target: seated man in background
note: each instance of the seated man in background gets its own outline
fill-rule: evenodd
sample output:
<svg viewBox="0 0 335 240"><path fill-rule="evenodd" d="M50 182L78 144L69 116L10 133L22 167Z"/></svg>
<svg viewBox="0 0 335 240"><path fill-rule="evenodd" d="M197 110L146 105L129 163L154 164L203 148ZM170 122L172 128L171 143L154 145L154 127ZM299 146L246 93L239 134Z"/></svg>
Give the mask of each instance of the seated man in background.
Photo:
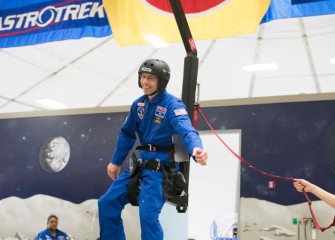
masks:
<svg viewBox="0 0 335 240"><path fill-rule="evenodd" d="M58 226L58 218L56 215L52 214L48 217L47 222L47 228L37 234L35 240L70 240L70 239L66 233L62 231L61 231L57 228Z"/></svg>

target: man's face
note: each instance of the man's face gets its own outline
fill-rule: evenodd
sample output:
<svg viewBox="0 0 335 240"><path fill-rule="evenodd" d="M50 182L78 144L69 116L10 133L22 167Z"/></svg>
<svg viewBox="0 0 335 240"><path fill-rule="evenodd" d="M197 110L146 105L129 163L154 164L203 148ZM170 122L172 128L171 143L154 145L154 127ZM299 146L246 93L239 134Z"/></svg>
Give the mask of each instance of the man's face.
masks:
<svg viewBox="0 0 335 240"><path fill-rule="evenodd" d="M47 228L50 230L56 230L58 226L58 222L57 218L52 217L51 219L50 217L49 223L48 221Z"/></svg>
<svg viewBox="0 0 335 240"><path fill-rule="evenodd" d="M141 76L141 80L140 80L142 88L144 92L144 94L149 95L157 91L158 87L158 78L154 75L147 73L142 73Z"/></svg>

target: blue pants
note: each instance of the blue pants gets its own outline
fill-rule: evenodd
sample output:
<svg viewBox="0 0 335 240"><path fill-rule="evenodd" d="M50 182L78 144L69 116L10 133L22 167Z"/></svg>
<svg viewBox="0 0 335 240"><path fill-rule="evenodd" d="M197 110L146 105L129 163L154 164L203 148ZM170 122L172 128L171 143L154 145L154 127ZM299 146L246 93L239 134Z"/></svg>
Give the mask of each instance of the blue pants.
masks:
<svg viewBox="0 0 335 240"><path fill-rule="evenodd" d="M139 210L141 230L141 240L163 240L163 230L159 221L159 215L165 202L162 190L162 172L154 172L150 170L143 169L139 176L142 178L141 185L141 190L139 196ZM128 196L128 186L130 175L128 170L126 170L114 181L112 185L105 194L101 196L98 202L100 231L100 240L126 240L125 236L123 224L121 217L121 213L125 205L129 203Z"/></svg>

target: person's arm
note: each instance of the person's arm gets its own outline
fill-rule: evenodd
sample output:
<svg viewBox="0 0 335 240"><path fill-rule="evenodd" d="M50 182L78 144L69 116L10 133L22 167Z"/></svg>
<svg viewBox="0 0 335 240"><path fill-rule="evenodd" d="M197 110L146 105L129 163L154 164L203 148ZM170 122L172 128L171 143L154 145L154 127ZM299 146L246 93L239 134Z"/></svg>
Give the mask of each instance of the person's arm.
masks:
<svg viewBox="0 0 335 240"><path fill-rule="evenodd" d="M306 180L302 179L294 179L294 183L293 184L297 191L301 192L306 191L304 192L309 192L313 194L334 208L335 208L335 195L328 192L316 185L311 183Z"/></svg>
<svg viewBox="0 0 335 240"><path fill-rule="evenodd" d="M185 105L180 101L174 103L173 110L170 114L171 124L178 135L179 134L182 138L182 140L189 152L198 164L205 165L207 164L208 155L207 151L203 149L202 141L196 129L194 129L187 113Z"/></svg>
<svg viewBox="0 0 335 240"><path fill-rule="evenodd" d="M136 122L135 118L136 114L136 103L133 103L131 107L130 111L126 119L119 132L118 138L115 150L112 158L110 162L115 165L120 166L121 166L134 144L136 140L136 135L135 130Z"/></svg>
<svg viewBox="0 0 335 240"><path fill-rule="evenodd" d="M109 177L113 180L114 180L120 175L121 167L121 166L128 154L130 150L133 146L136 140L135 127L135 118L134 114L136 105L133 103L131 107L130 112L125 122L121 128L119 132L118 141L117 140L117 145L112 158L110 162L107 166L107 173Z"/></svg>

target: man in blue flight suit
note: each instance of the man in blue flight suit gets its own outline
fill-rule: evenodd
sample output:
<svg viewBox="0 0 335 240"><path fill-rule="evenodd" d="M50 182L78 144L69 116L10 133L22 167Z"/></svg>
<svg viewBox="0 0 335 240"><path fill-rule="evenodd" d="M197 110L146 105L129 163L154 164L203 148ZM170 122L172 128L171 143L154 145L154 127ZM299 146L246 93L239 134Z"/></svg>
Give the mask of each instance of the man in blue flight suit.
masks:
<svg viewBox="0 0 335 240"><path fill-rule="evenodd" d="M138 196L138 200L142 240L163 240L163 231L159 219L159 215L166 200L164 196L162 183L163 174L161 166L169 166L169 152L173 146L172 137L175 134L179 134L189 153L198 164L206 165L208 155L202 146L202 142L197 132L193 127L187 113L185 105L181 100L170 94L166 91L166 87L170 78L170 69L167 63L161 60L155 59L149 59L142 63L138 72L138 86L143 89L144 95L135 100L131 106L130 112L120 131L116 149L110 163L107 167L107 172L110 178L114 181L112 185L102 197L98 200L99 212L100 234L100 240L126 240L123 224L121 217L121 213L125 205L129 203L128 187L131 176L130 171L125 169L120 176L121 166L136 141L136 136L138 136L141 146L137 146L140 151L140 158L144 164L139 173L140 183L140 191Z"/></svg>

